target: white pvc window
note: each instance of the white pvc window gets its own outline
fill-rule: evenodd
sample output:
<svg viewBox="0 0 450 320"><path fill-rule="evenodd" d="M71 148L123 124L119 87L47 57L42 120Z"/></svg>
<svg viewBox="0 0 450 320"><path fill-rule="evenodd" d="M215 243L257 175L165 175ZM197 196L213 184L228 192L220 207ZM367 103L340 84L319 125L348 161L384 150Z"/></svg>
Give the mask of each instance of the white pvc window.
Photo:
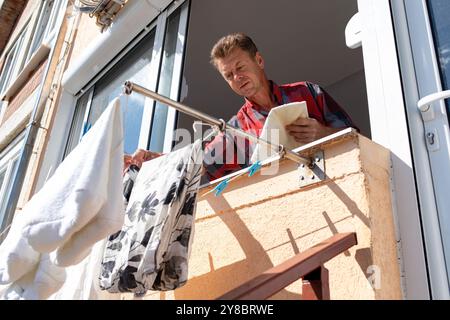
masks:
<svg viewBox="0 0 450 320"><path fill-rule="evenodd" d="M150 65L152 58L154 38L154 32L150 32L143 40L140 44L131 50L85 93L78 99L71 134L69 139L71 139L68 151L72 150L81 138L97 120L112 100L120 95L123 85L126 80L130 80L139 83L145 83L150 71ZM121 97L122 110L123 114L125 138L124 142L125 152L130 153L134 152L138 146L139 137L145 98L138 95L133 95L129 97Z"/></svg>
<svg viewBox="0 0 450 320"><path fill-rule="evenodd" d="M61 10L63 0L44 0L39 9L39 14L34 32L32 37L30 46L28 51L26 60L28 61L36 50L39 48L42 43L50 43L54 37L55 33L55 29L57 18Z"/></svg>
<svg viewBox="0 0 450 320"><path fill-rule="evenodd" d="M28 32L30 25L29 21L27 22L22 30L8 50L5 56L5 62L0 74L0 91L1 97L23 69L26 63L43 43L49 44L55 39L56 29L56 23L64 1L62 0L46 0L41 3L36 24L32 32Z"/></svg>
<svg viewBox="0 0 450 320"><path fill-rule="evenodd" d="M187 11L182 8L179 9L167 18L164 47L161 71L159 79L158 91L157 92L174 100L179 100L179 86L184 48L187 19ZM155 107L150 136L150 141L149 150L170 152L172 146L173 132L175 128L176 116L176 110L158 102Z"/></svg>
<svg viewBox="0 0 450 320"><path fill-rule="evenodd" d="M6 208L6 204L11 192L12 183L14 176L18 163L19 154L24 142L23 133L12 143L5 150L0 153L0 226L1 226L0 230L2 230L6 227L4 223L6 217L4 216Z"/></svg>
<svg viewBox="0 0 450 320"><path fill-rule="evenodd" d="M48 42L55 37L56 31L56 24L57 20L62 8L63 0L53 0L56 2L55 3L52 8L51 14L45 30L45 34L44 39Z"/></svg>
<svg viewBox="0 0 450 320"><path fill-rule="evenodd" d="M22 50L27 29L28 29L28 22L27 24L14 42L6 55L5 62L1 72L0 79L0 93L4 94L4 92L12 82L18 74L24 65L22 60L23 60Z"/></svg>
<svg viewBox="0 0 450 320"><path fill-rule="evenodd" d="M66 147L64 155L68 154L73 150L80 140L84 132L82 132L88 129L82 125L87 126L87 122L86 115L88 114L86 111L92 99L92 89L91 89L81 97L78 100L75 108L72 122L72 126L70 130L70 134L67 142Z"/></svg>
<svg viewBox="0 0 450 320"><path fill-rule="evenodd" d="M76 107L65 155L69 153L100 116L109 103L121 93L125 81L129 80L177 100L179 89L186 28L188 3L175 3L165 11L134 40L124 52L114 59L104 71L96 76L92 82L88 84L79 96ZM150 149L154 151L170 151L176 119L176 112L154 102L153 100L138 94L121 97L124 116L124 131L125 135L124 148L125 153L133 153L137 148Z"/></svg>
<svg viewBox="0 0 450 320"><path fill-rule="evenodd" d="M450 142L449 119L450 104L444 100L440 100L430 103L428 113L418 111L418 100L429 98L449 88L450 76L449 58L450 40L450 31L447 17L450 9L448 1L436 0L422 0L420 1L406 1L404 5L408 22L408 30L411 35L409 45L411 52L412 64L409 69L414 71L413 77L416 86L414 90L416 95L412 105L414 112L410 113L409 118L415 129L413 133L418 135L414 144L416 155L423 151L427 157L422 162L416 161L415 166L418 175L425 175L428 188L420 191L420 198L428 202L431 209L422 211L425 240L427 251L432 297L439 299L450 299L450 201L448 195L450 180L449 168L450 164ZM416 115L420 115L418 125L414 124ZM411 95L413 88L406 93Z"/></svg>

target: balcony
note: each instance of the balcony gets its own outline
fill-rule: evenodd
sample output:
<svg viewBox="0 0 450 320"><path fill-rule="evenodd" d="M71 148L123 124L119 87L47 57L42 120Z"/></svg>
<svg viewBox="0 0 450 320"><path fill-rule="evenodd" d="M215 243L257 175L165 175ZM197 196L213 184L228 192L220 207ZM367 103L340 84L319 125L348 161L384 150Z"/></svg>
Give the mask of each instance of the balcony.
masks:
<svg viewBox="0 0 450 320"><path fill-rule="evenodd" d="M287 274L286 270L277 266L286 266L286 261L301 263L314 248L323 253L327 242L314 246L328 239L347 238L355 234L358 240L349 243L323 261L323 270L328 270L328 285L329 295L322 298L339 299L402 299L400 275L390 189L390 152L351 129L347 129L295 150L304 155L311 155L323 150L324 172L323 180L317 176L313 179L290 160L275 160L265 165L261 171L250 177L244 175L233 180L219 197L210 192L213 186L205 186L200 190L197 207L194 239L189 264L189 280L186 285L174 291L160 292L150 292L142 299L216 299L220 297L237 298L235 289L249 281L254 284L271 270ZM290 269L291 274L298 272L296 279L303 278L267 294L269 299L305 299L308 295L304 291L306 268ZM134 299L132 294L123 294L122 299Z"/></svg>

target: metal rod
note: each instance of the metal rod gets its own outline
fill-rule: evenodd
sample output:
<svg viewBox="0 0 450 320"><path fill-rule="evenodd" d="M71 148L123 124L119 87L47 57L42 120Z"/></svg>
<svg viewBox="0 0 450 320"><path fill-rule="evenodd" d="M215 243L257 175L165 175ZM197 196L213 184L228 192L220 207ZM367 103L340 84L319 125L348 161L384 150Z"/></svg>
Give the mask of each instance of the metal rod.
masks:
<svg viewBox="0 0 450 320"><path fill-rule="evenodd" d="M261 142L275 149L279 152L281 157L283 156L300 164L304 164L309 166L312 164L312 160L301 156L294 152L286 149L283 145L274 144L244 131L229 125L222 119L218 119L173 100L134 83L130 81L126 81L124 85L123 92L128 95L134 92L144 95L174 108L184 113L192 116L214 126L217 126L221 131L228 130L236 134L249 139L254 142Z"/></svg>
<svg viewBox="0 0 450 320"><path fill-rule="evenodd" d="M178 110L201 120L204 122L217 126L222 130L225 129L225 121L217 119L206 114L191 108L173 100L161 95L141 86L127 80L124 85L124 93L129 95L133 92L139 93L146 96L163 103L173 107Z"/></svg>

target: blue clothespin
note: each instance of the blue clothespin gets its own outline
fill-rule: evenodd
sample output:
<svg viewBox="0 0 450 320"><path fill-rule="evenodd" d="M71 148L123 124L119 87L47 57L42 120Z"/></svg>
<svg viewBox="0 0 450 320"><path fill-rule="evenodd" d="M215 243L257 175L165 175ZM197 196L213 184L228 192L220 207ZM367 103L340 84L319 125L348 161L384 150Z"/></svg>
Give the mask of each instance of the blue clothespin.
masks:
<svg viewBox="0 0 450 320"><path fill-rule="evenodd" d="M229 182L229 178L225 180L220 183L213 189L215 192L215 196L219 196L222 192L227 186Z"/></svg>
<svg viewBox="0 0 450 320"><path fill-rule="evenodd" d="M89 131L92 126L91 123L87 122L85 122L83 127L83 131L82 136L83 136Z"/></svg>
<svg viewBox="0 0 450 320"><path fill-rule="evenodd" d="M251 167L249 168L249 172L248 176L250 177L256 173L261 167L261 163L262 162L258 161L254 163L253 163Z"/></svg>

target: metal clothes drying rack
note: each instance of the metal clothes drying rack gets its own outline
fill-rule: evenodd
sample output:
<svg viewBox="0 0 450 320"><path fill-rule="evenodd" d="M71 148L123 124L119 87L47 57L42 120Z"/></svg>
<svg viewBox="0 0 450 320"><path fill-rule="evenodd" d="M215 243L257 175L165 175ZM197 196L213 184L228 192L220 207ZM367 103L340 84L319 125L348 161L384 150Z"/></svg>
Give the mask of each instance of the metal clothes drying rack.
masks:
<svg viewBox="0 0 450 320"><path fill-rule="evenodd" d="M285 157L299 164L305 165L309 167L314 167L314 160L311 158L305 158L290 150L288 150L282 145L275 144L260 138L229 125L222 119L218 119L173 100L134 83L130 81L126 81L123 88L123 93L129 95L133 92L135 92L151 98L174 108L179 111L194 117L216 128L222 132L227 130L232 133L248 139L254 142L261 143L269 146L278 152L280 156L280 158Z"/></svg>

